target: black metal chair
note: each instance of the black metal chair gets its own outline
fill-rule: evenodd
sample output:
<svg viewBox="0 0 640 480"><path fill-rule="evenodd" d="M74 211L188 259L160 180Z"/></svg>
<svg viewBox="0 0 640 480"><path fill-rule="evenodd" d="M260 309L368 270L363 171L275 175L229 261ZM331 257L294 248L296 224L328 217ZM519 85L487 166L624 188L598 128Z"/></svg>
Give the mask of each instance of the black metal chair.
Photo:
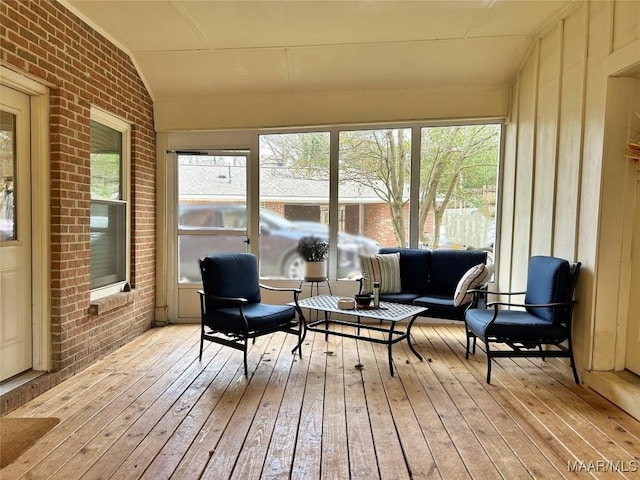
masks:
<svg viewBox="0 0 640 480"><path fill-rule="evenodd" d="M477 337L485 343L487 359L487 383L490 383L492 358L509 357L540 357L544 359L550 357L565 357L570 359L575 382L579 383L573 355L572 337L573 297L581 262L571 264L566 260L554 257L542 256L535 256L530 259L526 292L489 292L477 290L470 290L475 295L495 294L500 295L524 295L524 303L516 303L496 301L487 303L487 308L469 308L465 313L465 320L467 340L466 345L466 358L469 358L471 342L473 342L472 353L475 354ZM510 347L510 350L496 350L489 347L493 343L503 343ZM505 309L499 307L521 307L517 310Z"/></svg>
<svg viewBox="0 0 640 480"><path fill-rule="evenodd" d="M204 340L209 341L243 351L245 377L248 373L247 358L248 340L279 331L297 335L298 343L291 353L297 349L300 355L305 332L303 315L297 301L301 290L294 288L277 288L260 284L256 257L252 254L242 254L228 254L210 255L199 261L203 285L203 290L199 290L201 313L200 361L202 359ZM261 288L281 292L291 292L294 305L274 305L261 303Z"/></svg>

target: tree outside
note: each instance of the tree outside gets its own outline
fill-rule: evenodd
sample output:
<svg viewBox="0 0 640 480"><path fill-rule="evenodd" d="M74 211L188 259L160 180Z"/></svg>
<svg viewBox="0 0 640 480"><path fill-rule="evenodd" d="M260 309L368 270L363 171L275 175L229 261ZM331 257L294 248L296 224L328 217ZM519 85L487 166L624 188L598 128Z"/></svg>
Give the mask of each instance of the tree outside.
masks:
<svg viewBox="0 0 640 480"><path fill-rule="evenodd" d="M487 220L484 225L490 225L495 216L495 195L500 139L500 126L496 124L421 127L420 166L418 203L419 201L420 244L439 247L443 231L446 227L446 213L454 210L480 214ZM408 245L408 213L411 173L411 128L388 128L340 132L339 163L339 189L353 188L361 202L372 196L384 203L388 211L397 245ZM324 132L301 134L267 135L261 137L261 165L272 164L288 167L288 174L301 179L312 179L329 183L329 136ZM457 244L468 244L465 238L450 239ZM362 233L376 237L372 232Z"/></svg>
<svg viewBox="0 0 640 480"><path fill-rule="evenodd" d="M491 219L495 219L495 197L499 152L500 126L495 124L479 125L423 128L421 139L420 224L424 226L430 210L434 211L434 221L433 244L439 246L444 215L452 207L469 209L480 212ZM429 243L422 230L420 242ZM461 239L451 239L457 242L468 243Z"/></svg>

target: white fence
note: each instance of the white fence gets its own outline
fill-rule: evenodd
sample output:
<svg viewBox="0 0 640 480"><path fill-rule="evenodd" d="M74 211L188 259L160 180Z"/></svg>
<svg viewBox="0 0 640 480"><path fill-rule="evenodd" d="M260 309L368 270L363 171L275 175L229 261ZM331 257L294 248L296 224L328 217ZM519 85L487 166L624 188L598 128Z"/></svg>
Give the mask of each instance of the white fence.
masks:
<svg viewBox="0 0 640 480"><path fill-rule="evenodd" d="M445 246L442 241L444 238L450 244L446 246L467 247L481 248L489 246L493 244L495 236L495 222L493 218L488 218L475 208L459 208L455 209L447 209L444 214L440 232L441 236L441 246Z"/></svg>

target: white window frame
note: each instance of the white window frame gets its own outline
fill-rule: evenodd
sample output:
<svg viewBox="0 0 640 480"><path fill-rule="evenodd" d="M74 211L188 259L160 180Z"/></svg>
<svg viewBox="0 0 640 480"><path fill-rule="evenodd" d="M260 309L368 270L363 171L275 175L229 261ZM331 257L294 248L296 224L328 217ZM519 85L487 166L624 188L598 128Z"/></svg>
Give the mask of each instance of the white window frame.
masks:
<svg viewBox="0 0 640 480"><path fill-rule="evenodd" d="M99 108L92 106L90 112L90 119L101 124L118 131L122 134L121 183L122 198L120 200L126 204L125 239L125 280L114 283L113 284L91 290L90 298L92 301L101 298L120 292L121 292L125 283L130 283L131 245L131 207L130 203L131 193L131 187L130 183L131 177L131 124L116 116Z"/></svg>

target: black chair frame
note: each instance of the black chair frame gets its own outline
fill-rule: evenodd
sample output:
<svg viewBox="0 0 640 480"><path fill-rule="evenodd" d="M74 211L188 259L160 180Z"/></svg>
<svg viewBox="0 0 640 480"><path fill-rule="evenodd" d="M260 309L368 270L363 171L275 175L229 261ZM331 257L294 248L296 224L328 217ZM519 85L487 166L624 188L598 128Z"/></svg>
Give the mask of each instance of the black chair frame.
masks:
<svg viewBox="0 0 640 480"><path fill-rule="evenodd" d="M570 265L570 273L571 277L568 295L569 301L541 304L534 304L503 302L487 302L485 307L494 309L493 317L487 324L483 335L477 335L466 328L466 354L464 358L468 359L470 351L475 355L476 349L476 343L478 336L484 342L487 359L487 369L486 382L490 384L491 374L491 364L493 358L542 358L543 362L547 358L569 358L575 383L579 385L579 379L573 355L572 329L573 311L575 303L573 296L581 264L577 262ZM527 307L531 308L542 307L566 308L564 327L567 337L559 342L548 338L540 338L536 340L512 338L508 338L491 334L491 327L498 317L500 311L500 307ZM524 295L527 291L513 292L500 292L478 289L468 290L475 296L486 296L490 294L508 296ZM512 350L493 350L489 347L491 343L500 343L508 345ZM472 301L470 308L478 301ZM549 350L543 347L556 347Z"/></svg>
<svg viewBox="0 0 640 480"><path fill-rule="evenodd" d="M199 290L201 313L201 333L199 359L202 360L204 341L209 341L243 351L244 375L248 376L248 364L247 355L249 338L255 343L255 338L280 331L298 336L298 343L292 350L292 354L297 350L302 359L302 352L301 345L306 335L305 320L298 302L301 290L297 288L280 288L259 284L260 288L273 291L293 293L295 308L298 318L298 322L294 321L269 328L251 329L244 313L244 305L248 304L248 299L239 297L221 297L210 294L206 295L204 290ZM237 306L243 323L240 328L232 330L213 329L205 324L206 312L206 298L219 302L225 302L230 305Z"/></svg>

